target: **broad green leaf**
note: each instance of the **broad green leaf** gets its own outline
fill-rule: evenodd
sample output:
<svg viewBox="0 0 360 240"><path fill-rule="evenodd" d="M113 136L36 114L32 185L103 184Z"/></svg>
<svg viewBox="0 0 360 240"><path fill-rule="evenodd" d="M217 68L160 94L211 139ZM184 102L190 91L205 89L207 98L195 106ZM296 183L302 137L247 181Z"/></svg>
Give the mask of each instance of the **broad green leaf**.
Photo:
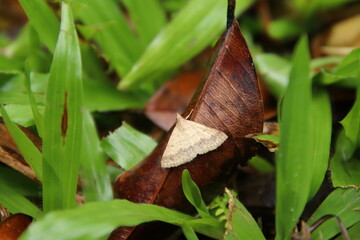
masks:
<svg viewBox="0 0 360 240"><path fill-rule="evenodd" d="M81 170L82 190L84 194L86 202L93 201L107 201L112 200L112 189L111 185L110 176L107 170L106 165L106 157L102 150L100 146L100 142L95 124L91 116L90 112L84 110L83 125L83 129L86 129L83 134L83 149L81 165Z"/></svg>
<svg viewBox="0 0 360 240"><path fill-rule="evenodd" d="M251 215L243 205L229 191L228 194L230 195L229 204L229 211L227 215L226 230L224 237L225 240L238 240L247 239L266 240L260 229L258 225Z"/></svg>
<svg viewBox="0 0 360 240"><path fill-rule="evenodd" d="M15 59L11 59L6 57L2 55L0 55L0 74L16 74L20 73L23 67L23 63L22 62Z"/></svg>
<svg viewBox="0 0 360 240"><path fill-rule="evenodd" d="M291 62L275 54L264 53L262 54L257 54L254 59L256 66L258 70L261 74L265 83L268 87L271 92L278 98L282 97L285 91L288 84L288 78L291 67Z"/></svg>
<svg viewBox="0 0 360 240"><path fill-rule="evenodd" d="M182 231L185 236L187 240L198 240L198 237L197 237L195 232L192 227L187 224L183 224L181 227Z"/></svg>
<svg viewBox="0 0 360 240"><path fill-rule="evenodd" d="M354 148L359 148L360 146L360 85L357 90L357 93L355 102L349 113L347 115L341 122L342 126L343 124L344 130L346 135L354 145Z"/></svg>
<svg viewBox="0 0 360 240"><path fill-rule="evenodd" d="M212 219L213 217L210 215L205 203L202 198L200 190L196 184L192 179L188 170L186 169L185 169L182 174L182 188L185 195L187 199L196 209L201 217L205 219L208 218Z"/></svg>
<svg viewBox="0 0 360 240"><path fill-rule="evenodd" d="M140 41L144 48L147 46L160 30L166 23L166 16L164 11L161 7L159 0L149 0L145 1L141 0L123 0L122 2L126 7L129 12L131 18L134 22L136 30L138 36Z"/></svg>
<svg viewBox="0 0 360 240"><path fill-rule="evenodd" d="M102 50L105 56L110 62L113 68L115 69L119 76L124 76L129 71L131 67L141 54L142 49L139 45L137 40L131 31L115 0L100 1L96 0L75 0L73 3L73 8L77 19L81 20L85 24L79 29L85 37L89 39L95 39Z"/></svg>
<svg viewBox="0 0 360 240"><path fill-rule="evenodd" d="M55 14L47 4L44 0L19 0L19 1L26 13L29 19L31 24L35 29L39 35L40 39L47 47L51 52L54 52L55 48L60 27L60 23Z"/></svg>
<svg viewBox="0 0 360 240"><path fill-rule="evenodd" d="M122 123L124 124L114 132L104 139L102 140L101 145L106 154L110 156L116 163L126 170L130 168L135 165L150 153L154 149L157 144L156 142L146 135L136 130L126 123Z"/></svg>
<svg viewBox="0 0 360 240"><path fill-rule="evenodd" d="M332 184L336 187L341 187L346 188L350 187L354 188L359 189L360 185L360 159L354 156L353 157L354 151L354 144L346 135L344 131L341 131L336 141L335 153L333 157L331 158L330 163L331 176Z"/></svg>
<svg viewBox="0 0 360 240"><path fill-rule="evenodd" d="M320 83L327 85L332 84L333 84L345 79L353 85L357 86L359 85L360 73L360 48L357 48L350 53L346 56L343 59L333 70L329 72L324 70L322 76L321 74Z"/></svg>
<svg viewBox="0 0 360 240"><path fill-rule="evenodd" d="M350 111L346 116L341 122L345 131L339 134L336 144L336 151L331 161L331 167L332 179L334 186L345 187L354 187L358 189L360 185L360 160L354 154L356 150L360 147L360 88L357 89L357 96L354 104Z"/></svg>
<svg viewBox="0 0 360 240"><path fill-rule="evenodd" d="M0 75L0 104L10 104L29 105L29 98L26 92L25 84L24 83L25 79L23 73L19 74L13 75ZM31 76L31 89L32 87L34 97L37 103L44 103L44 91L47 81L46 76L48 75L44 74L32 73Z"/></svg>
<svg viewBox="0 0 360 240"><path fill-rule="evenodd" d="M360 194L359 190L351 189L336 189L327 197L315 212L308 222L310 225L322 217L326 215L335 215L339 217L346 227L349 227L356 223L360 221ZM327 221L314 231L311 236L315 239L330 239L340 232L339 226L335 219L332 219Z"/></svg>
<svg viewBox="0 0 360 240"><path fill-rule="evenodd" d="M9 104L4 107L8 114L12 120L14 122L22 126L27 127L34 125L34 121L32 111L30 106L28 105L21 105L13 104Z"/></svg>
<svg viewBox="0 0 360 240"><path fill-rule="evenodd" d="M357 223L352 226L348 229L348 232L350 239L354 239L356 240L360 235L360 221L357 222ZM342 236L340 234L340 236L335 239L337 240L343 240Z"/></svg>
<svg viewBox="0 0 360 240"><path fill-rule="evenodd" d="M226 25L227 1L211 0L193 0L188 2L185 6L176 16L154 39L147 48L139 60L132 66L131 70L120 82L118 87L126 89L133 87L138 83L151 82L155 81L165 73L172 71L184 63L197 54L203 49L214 41L224 29ZM238 0L237 5L236 14L238 14L246 9L254 0L247 0L243 1Z"/></svg>
<svg viewBox="0 0 360 240"><path fill-rule="evenodd" d="M1 179L0 184L0 204L2 205L9 210L12 214L19 213L23 213L31 216L35 218L36 218L40 217L42 213L38 207L37 207L31 202L14 189L5 183L4 179ZM0 172L0 175L2 175L2 172Z"/></svg>
<svg viewBox="0 0 360 240"><path fill-rule="evenodd" d="M324 179L329 163L330 147L332 132L332 118L330 100L329 96L325 89L315 88L313 94L311 105L311 113L312 127L313 130L312 135L314 140L313 144L312 165L310 168L312 173L311 188L309 198L313 197L318 190L322 183Z"/></svg>
<svg viewBox="0 0 360 240"><path fill-rule="evenodd" d="M63 209L75 206L75 195L78 177L78 169L79 169L82 138L82 115L81 111L82 95L82 69L80 51L72 15L71 10L68 4L62 3L61 29L55 51L53 61L51 67L47 93L47 99L44 120L43 155L43 201L44 211L47 212L56 209Z"/></svg>
<svg viewBox="0 0 360 240"><path fill-rule="evenodd" d="M42 180L42 173L43 169L42 164L42 155L40 151L18 126L14 123L11 120L3 107L0 107L1 113L3 117L5 123L10 133L21 153L24 158L34 171L37 177L41 180Z"/></svg>
<svg viewBox="0 0 360 240"><path fill-rule="evenodd" d="M309 196L311 188L311 181L313 174L311 170L313 163L313 143L314 135L312 127L312 110L311 106L312 96L312 88L310 76L310 59L308 47L308 42L306 37L302 37L296 47L293 64L290 74L290 78L289 84L283 99L280 118L280 145L276 157L276 170L277 174L276 185L276 239L289 239L291 232L302 213Z"/></svg>
<svg viewBox="0 0 360 240"><path fill-rule="evenodd" d="M70 240L73 239L85 239L89 240L96 239L105 236L119 226L134 226L146 222L158 220L180 226L184 224L188 225L196 231L208 236L215 238L220 238L223 231L223 225L216 220L209 220L197 219L179 212L154 205L146 204L137 204L124 200L114 200L109 202L99 202L89 203L75 209L53 212L48 214L43 218L30 226L26 232L22 235L21 240L44 239Z"/></svg>

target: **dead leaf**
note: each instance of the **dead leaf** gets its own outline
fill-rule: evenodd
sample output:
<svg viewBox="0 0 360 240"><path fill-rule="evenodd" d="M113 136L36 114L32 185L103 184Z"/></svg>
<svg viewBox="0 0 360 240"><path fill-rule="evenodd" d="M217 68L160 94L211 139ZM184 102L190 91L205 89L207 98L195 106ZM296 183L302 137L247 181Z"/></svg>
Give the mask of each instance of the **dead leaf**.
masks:
<svg viewBox="0 0 360 240"><path fill-rule="evenodd" d="M13 215L8 218L4 221L0 223L0 240L15 240L19 238L21 234L25 231L28 226L32 221L31 217L24 214L22 214L18 213L18 214Z"/></svg>
<svg viewBox="0 0 360 240"><path fill-rule="evenodd" d="M201 69L196 71L183 73L171 80L166 82L152 97L147 104L145 108L145 115L151 120L158 126L164 130L168 131L172 127L176 121L176 114L179 112L183 112L186 107L190 102L191 98L199 84L203 75L204 75L204 71Z"/></svg>
<svg viewBox="0 0 360 240"><path fill-rule="evenodd" d="M229 137L219 148L202 155L198 155L193 161L174 168L161 168L161 159L173 130L173 127L149 156L133 168L125 172L117 178L113 186L116 197L129 200L138 203L151 203L188 213L194 212L193 208L186 199L181 189L181 174L184 169L188 169L193 179L199 187L205 199L209 200L223 189L223 185L235 171L239 163L245 164L254 153L256 145L252 139L244 138L248 134L261 132L263 125L263 109L258 80L248 48L236 22L230 17L227 30L217 44L207 75L182 116L188 116L193 111L188 120L190 120L225 133ZM141 225L137 227L124 227L116 229L110 236L109 240L122 239L164 239L164 236L158 236L170 228L154 226L155 223Z"/></svg>

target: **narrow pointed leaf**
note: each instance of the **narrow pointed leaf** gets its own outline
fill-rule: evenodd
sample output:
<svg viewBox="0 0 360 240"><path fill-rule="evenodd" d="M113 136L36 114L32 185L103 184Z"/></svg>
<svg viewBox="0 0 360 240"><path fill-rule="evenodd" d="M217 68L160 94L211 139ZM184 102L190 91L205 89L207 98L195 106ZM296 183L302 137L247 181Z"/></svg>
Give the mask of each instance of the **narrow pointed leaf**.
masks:
<svg viewBox="0 0 360 240"><path fill-rule="evenodd" d="M29 71L31 70L27 69L25 73L25 85L27 93L29 97L29 101L32 111L34 119L37 129L39 136L42 137L43 135L43 127L44 125L43 120L43 116L40 112L37 105L34 95L31 89L30 76L31 73Z"/></svg>
<svg viewBox="0 0 360 240"><path fill-rule="evenodd" d="M54 56L49 78L47 94L47 100L44 121L46 125L44 126L43 151L44 162L43 163L43 203L45 212L56 209L68 208L75 206L75 195L77 183L81 149L82 135L82 119L81 114L82 90L81 62L80 51L71 11L70 7L67 3L62 3L62 8L61 29Z"/></svg>
<svg viewBox="0 0 360 240"><path fill-rule="evenodd" d="M129 27L115 0L102 1L94 0L76 0L72 2L76 18L82 21L85 25L79 29L88 39L95 39L106 57L110 60L111 64L115 69L119 76L124 76L130 69L141 53L142 48L139 48L138 40L134 36Z"/></svg>
<svg viewBox="0 0 360 240"><path fill-rule="evenodd" d="M351 189L340 189L340 188L333 191L323 202L315 212L308 222L310 225L322 217L326 215L334 215L338 216L346 227L349 227L356 223L360 221L360 194L359 190ZM330 219L324 223L312 233L313 239L330 239L340 232L339 225L335 219Z"/></svg>
<svg viewBox="0 0 360 240"><path fill-rule="evenodd" d="M207 46L213 43L225 26L227 1L211 0L204 1L200 0L193 1L188 1L187 5L183 8L169 24L160 32L150 44L139 60L135 63L130 72L120 81L119 88L131 88L137 83L145 81L154 81L163 74L175 69L198 53ZM254 0L246 0L244 1L237 1L237 8L236 13L238 14L246 9Z"/></svg>
<svg viewBox="0 0 360 240"><path fill-rule="evenodd" d="M353 187L359 189L360 185L360 159L356 156L355 152L360 146L360 87L357 90L357 96L354 104L352 108L345 118L340 122L343 126L344 130L339 135L336 144L336 151L331 161L331 165L332 181L334 186L341 187Z"/></svg>
<svg viewBox="0 0 360 240"><path fill-rule="evenodd" d="M42 211L26 198L19 193L15 190L7 185L5 181L0 181L0 204L7 208L10 212L14 214L17 213L23 213L31 216L35 218L41 217Z"/></svg>
<svg viewBox="0 0 360 240"><path fill-rule="evenodd" d="M332 118L330 100L329 96L325 89L319 89L314 89L311 105L311 116L314 142L313 147L312 162L312 166L310 167L312 174L311 185L311 189L309 194L309 198L313 197L316 193L324 180L327 169L328 169L331 138L332 132Z"/></svg>
<svg viewBox="0 0 360 240"><path fill-rule="evenodd" d="M41 41L46 45L51 52L54 52L59 31L60 27L60 23L55 14L47 4L44 0L21 0L19 1L26 13L30 21L32 26L34 27L37 32L39 36Z"/></svg>
<svg viewBox="0 0 360 240"><path fill-rule="evenodd" d="M290 233L301 215L310 194L312 173L311 171L313 156L313 138L311 117L311 106L312 92L310 74L310 60L307 37L302 37L298 44L295 51L294 62L290 75L290 81L282 102L280 125L280 146L277 154L276 171L277 169L276 192L276 239L290 239Z"/></svg>
<svg viewBox="0 0 360 240"><path fill-rule="evenodd" d="M90 112L86 111L85 110L83 120L83 128L87 130L83 133L83 150L81 166L82 186L82 190L84 194L86 202L93 201L107 201L112 200L112 189L111 185L110 176L107 170L106 165L106 157L102 150L100 146L100 142L95 124L91 116Z"/></svg>
<svg viewBox="0 0 360 240"><path fill-rule="evenodd" d="M114 200L109 202L102 202L90 203L75 209L68 210L50 213L40 220L32 225L20 239L22 240L43 239L72 240L70 239L88 239L86 240L98 239L109 234L116 226L132 226L151 221L163 221L180 226L184 224L188 225L205 235L212 237L220 237L221 235L212 235L218 228L221 234L221 224L214 223L214 221L208 221L198 220L192 217L179 212L154 205L146 204L137 204L124 200Z"/></svg>
<svg viewBox="0 0 360 240"><path fill-rule="evenodd" d="M182 174L182 185L183 191L188 201L195 207L202 218L213 218L209 213L205 203L202 198L200 190L196 184L191 178L190 174L188 170L184 170Z"/></svg>
<svg viewBox="0 0 360 240"><path fill-rule="evenodd" d="M134 22L137 34L141 43L145 48L151 41L166 23L166 16L164 11L161 7L159 0L149 0L145 1L141 0L123 0L122 2L126 7L129 12L130 16Z"/></svg>

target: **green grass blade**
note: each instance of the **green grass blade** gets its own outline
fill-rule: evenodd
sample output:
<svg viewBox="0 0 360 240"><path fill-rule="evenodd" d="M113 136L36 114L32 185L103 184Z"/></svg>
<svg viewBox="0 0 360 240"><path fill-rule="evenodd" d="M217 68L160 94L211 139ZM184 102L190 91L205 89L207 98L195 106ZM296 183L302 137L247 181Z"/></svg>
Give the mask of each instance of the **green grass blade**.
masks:
<svg viewBox="0 0 360 240"><path fill-rule="evenodd" d="M3 107L0 107L1 113L2 116L7 127L17 146L22 154L22 155L26 161L31 167L34 171L37 177L41 180L42 180L43 173L42 160L42 155L38 148L33 144L33 143L17 125L12 122L7 113Z"/></svg>
<svg viewBox="0 0 360 240"><path fill-rule="evenodd" d="M183 224L181 227L183 233L187 240L198 240L198 238L195 232L192 227L187 224Z"/></svg>
<svg viewBox="0 0 360 240"><path fill-rule="evenodd" d="M68 4L62 3L62 14L61 29L58 41L54 55L54 59L51 67L47 93L47 100L44 121L46 125L44 126L43 155L44 178L43 183L43 203L45 212L56 209L62 209L75 206L75 195L77 183L81 149L82 135L82 116L81 112L82 92L81 59L78 41L73 21L71 10Z"/></svg>
<svg viewBox="0 0 360 240"><path fill-rule="evenodd" d="M357 48L349 53L348 55L344 57L340 63L330 72L324 71L322 76L321 77L320 81L321 83L326 85L333 84L345 79L348 79L355 84L352 85L357 85L359 81L360 73L360 48Z"/></svg>
<svg viewBox="0 0 360 240"><path fill-rule="evenodd" d="M19 0L19 1L26 13L29 19L31 24L35 29L39 35L40 39L47 47L51 52L54 52L55 48L60 27L60 23L55 14L47 4L44 0Z"/></svg>
<svg viewBox="0 0 360 240"><path fill-rule="evenodd" d="M141 0L123 0L122 2L126 7L129 12L131 18L134 22L137 33L140 41L144 48L147 46L160 30L166 23L166 16L164 11L161 7L159 0L149 0L145 1Z"/></svg>
<svg viewBox="0 0 360 240"><path fill-rule="evenodd" d="M80 28L81 32L88 38L94 38L97 42L105 55L109 60L119 76L123 76L129 71L131 67L141 54L142 50L139 46L138 41L131 31L125 19L118 6L114 0L103 1L93 0L75 0L73 8L77 19L81 20L86 25Z"/></svg>
<svg viewBox="0 0 360 240"><path fill-rule="evenodd" d="M209 213L205 203L202 198L200 190L196 184L192 179L188 170L186 169L185 169L182 174L182 185L183 191L187 199L197 210L201 217L205 219L208 218L213 218Z"/></svg>
<svg viewBox="0 0 360 240"><path fill-rule="evenodd" d="M121 81L118 87L123 89L134 87L134 85L143 81L154 81L165 73L175 69L197 54L207 46L214 42L226 25L227 1L211 0L204 1L202 0L194 0L189 2L176 16L155 38L150 44L139 60L135 64L127 75ZM242 1L238 0L236 12L238 14L246 9L254 0L248 0Z"/></svg>
<svg viewBox="0 0 360 240"><path fill-rule="evenodd" d="M260 229L258 225L252 216L242 204L234 196L229 194L230 195L229 206L229 211L226 224L227 230L224 236L224 240L243 239L247 239L266 240Z"/></svg>
<svg viewBox="0 0 360 240"><path fill-rule="evenodd" d="M262 54L257 54L254 59L257 69L262 75L265 83L268 87L271 92L278 98L282 97L285 91L288 84L288 78L291 67L291 62L275 54L264 53Z"/></svg>
<svg viewBox="0 0 360 240"><path fill-rule="evenodd" d="M176 211L154 205L146 204L137 204L124 200L114 200L109 202L96 202L86 204L78 208L50 213L40 220L30 226L26 232L22 235L21 240L44 239L70 240L73 239L85 239L89 240L98 239L108 234L118 226L132 226L155 220L162 221L180 226L184 224L190 225L195 231L199 231L208 236L217 238L222 235L212 235L210 234L222 229L222 224L214 223L214 221L205 221L201 219L198 220L192 217Z"/></svg>
<svg viewBox="0 0 360 240"><path fill-rule="evenodd" d="M360 221L360 215L359 211L360 207L360 194L359 190L351 189L336 189L327 197L315 212L311 218L308 222L308 224L312 224L319 219L324 216L329 214L338 216L347 228ZM330 239L340 232L340 229L335 219L331 219L322 224L319 228L314 231L311 235L313 239Z"/></svg>
<svg viewBox="0 0 360 240"><path fill-rule="evenodd" d="M110 156L116 163L126 170L130 168L135 165L150 153L154 149L157 144L155 141L148 136L136 130L126 123L122 123L124 124L114 132L104 139L102 140L101 145L106 154Z"/></svg>
<svg viewBox="0 0 360 240"><path fill-rule="evenodd" d="M328 94L325 89L319 89L314 89L311 105L311 115L314 143L313 141L312 167L310 168L312 173L311 186L309 198L313 197L318 190L322 183L325 177L326 172L329 165L329 159L330 147L332 131L332 119L330 99Z"/></svg>
<svg viewBox="0 0 360 240"><path fill-rule="evenodd" d="M354 145L354 149L360 147L360 85L357 90L357 93L355 102L352 108L345 118L341 121L342 126L343 125L346 136L351 140Z"/></svg>
<svg viewBox="0 0 360 240"><path fill-rule="evenodd" d="M106 157L102 150L100 146L100 142L95 124L91 116L90 112L84 111L83 125L83 129L85 129L83 136L83 150L81 166L82 188L83 193L85 197L85 202L94 201L108 201L113 199L112 187L111 186L110 176L107 170L106 165Z"/></svg>
<svg viewBox="0 0 360 240"><path fill-rule="evenodd" d="M38 207L37 207L31 202L26 198L20 194L15 190L7 185L5 181L1 180L3 181L0 181L0 204L7 208L10 212L14 214L17 213L23 213L31 216L35 218L41 217L42 213Z"/></svg>
<svg viewBox="0 0 360 240"><path fill-rule="evenodd" d="M336 144L336 151L331 161L331 165L332 181L334 186L343 187L354 187L358 189L360 188L360 162L358 158L354 154L360 146L360 86L357 90L357 96L354 104L350 111L347 115L341 122L344 128L343 132L339 134Z"/></svg>
<svg viewBox="0 0 360 240"><path fill-rule="evenodd" d="M295 52L293 67L291 71L289 84L282 103L280 125L280 147L277 153L276 166L277 173L276 186L276 239L290 239L290 234L301 214L309 197L311 185L312 172L311 170L313 158L313 138L311 115L311 106L312 92L310 74L310 60L307 37L302 37L297 46Z"/></svg>
<svg viewBox="0 0 360 240"><path fill-rule="evenodd" d="M30 78L30 74L31 74L29 69L26 69L25 76L25 85L27 93L29 97L29 101L32 111L37 130L40 137L44 136L43 135L43 127L44 125L43 120L43 116L40 112L36 103L34 95L31 89Z"/></svg>
<svg viewBox="0 0 360 240"><path fill-rule="evenodd" d="M335 153L330 162L331 178L333 186L337 187L348 188L350 187L358 189L360 188L360 159L354 156L353 157L354 151L354 144L346 135L343 130L339 135L336 142L336 148Z"/></svg>
<svg viewBox="0 0 360 240"><path fill-rule="evenodd" d="M24 127L29 127L35 125L32 112L30 105L21 105L13 104L9 104L5 106L4 107L4 108L8 114L12 122L16 123Z"/></svg>

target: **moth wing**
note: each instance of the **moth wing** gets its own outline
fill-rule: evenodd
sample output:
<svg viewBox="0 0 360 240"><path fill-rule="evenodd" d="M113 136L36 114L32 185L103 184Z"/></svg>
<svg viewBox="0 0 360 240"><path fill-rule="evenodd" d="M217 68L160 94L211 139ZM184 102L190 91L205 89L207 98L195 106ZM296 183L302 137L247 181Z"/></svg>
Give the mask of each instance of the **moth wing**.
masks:
<svg viewBox="0 0 360 240"><path fill-rule="evenodd" d="M215 149L219 147L227 138L226 134L216 129L211 128L195 122L187 120L178 115L177 122L171 135L161 160L161 167L166 168L175 167L191 161L198 155L206 153Z"/></svg>

